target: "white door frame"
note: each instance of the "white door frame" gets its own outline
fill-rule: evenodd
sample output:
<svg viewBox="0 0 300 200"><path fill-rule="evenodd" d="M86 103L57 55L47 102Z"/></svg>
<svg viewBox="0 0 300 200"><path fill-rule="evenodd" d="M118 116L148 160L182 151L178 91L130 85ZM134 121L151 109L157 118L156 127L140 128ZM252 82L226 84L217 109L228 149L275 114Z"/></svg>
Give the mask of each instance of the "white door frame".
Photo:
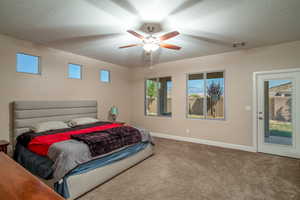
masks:
<svg viewBox="0 0 300 200"><path fill-rule="evenodd" d="M296 72L300 72L300 68L299 67L297 68L286 69L276 70L264 71L254 72L253 75L253 109L252 116L253 128L252 126L253 131L253 135L252 137L254 150L255 149L257 153L258 151L258 122L257 118L258 114L258 93L257 95L258 89L258 75L263 75L273 73L271 74L278 73L283 73Z"/></svg>

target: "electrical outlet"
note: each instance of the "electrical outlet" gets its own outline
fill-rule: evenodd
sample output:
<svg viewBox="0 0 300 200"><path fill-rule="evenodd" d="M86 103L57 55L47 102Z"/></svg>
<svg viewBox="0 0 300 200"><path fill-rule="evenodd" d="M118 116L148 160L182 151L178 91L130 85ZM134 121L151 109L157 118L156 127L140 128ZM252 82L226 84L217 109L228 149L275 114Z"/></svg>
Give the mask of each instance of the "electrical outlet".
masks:
<svg viewBox="0 0 300 200"><path fill-rule="evenodd" d="M190 133L190 129L186 129L186 133Z"/></svg>

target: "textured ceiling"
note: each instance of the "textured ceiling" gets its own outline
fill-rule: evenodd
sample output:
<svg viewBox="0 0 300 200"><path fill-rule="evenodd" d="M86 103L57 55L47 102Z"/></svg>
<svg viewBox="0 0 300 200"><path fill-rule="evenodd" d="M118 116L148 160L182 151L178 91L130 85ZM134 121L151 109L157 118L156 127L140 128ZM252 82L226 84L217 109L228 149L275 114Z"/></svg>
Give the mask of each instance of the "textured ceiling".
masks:
<svg viewBox="0 0 300 200"><path fill-rule="evenodd" d="M9 35L19 38L48 45L52 47L98 59L120 65L131 67L136 67L170 61L236 50L232 46L233 42L245 41L247 46L243 48L249 48L289 41L300 40L300 0L176 0L62 0L0 0L0 33ZM118 49L119 46L140 42L140 40L127 33L126 30L132 29L144 35L143 28L144 23L156 23L160 30L154 35L160 35L164 33L176 30L180 32L180 35L167 41L168 43L178 45L183 48L179 51L160 49L152 55L152 60L143 51L142 47L135 47L124 49Z"/></svg>

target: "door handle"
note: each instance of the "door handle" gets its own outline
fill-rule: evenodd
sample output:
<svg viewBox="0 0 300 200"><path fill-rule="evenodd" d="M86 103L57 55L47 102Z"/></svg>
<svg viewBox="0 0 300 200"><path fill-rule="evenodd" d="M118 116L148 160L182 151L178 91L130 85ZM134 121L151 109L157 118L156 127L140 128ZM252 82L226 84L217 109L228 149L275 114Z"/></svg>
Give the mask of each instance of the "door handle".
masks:
<svg viewBox="0 0 300 200"><path fill-rule="evenodd" d="M261 110L258 114L258 118L259 120L263 120L264 119L263 114L263 112Z"/></svg>

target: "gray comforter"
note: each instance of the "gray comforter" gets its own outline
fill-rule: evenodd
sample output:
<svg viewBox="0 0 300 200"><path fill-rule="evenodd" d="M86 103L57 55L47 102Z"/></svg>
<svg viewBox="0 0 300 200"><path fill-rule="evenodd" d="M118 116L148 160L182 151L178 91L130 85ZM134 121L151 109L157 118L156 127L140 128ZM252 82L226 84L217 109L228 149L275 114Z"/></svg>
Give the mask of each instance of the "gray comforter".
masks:
<svg viewBox="0 0 300 200"><path fill-rule="evenodd" d="M76 167L80 164L90 161L90 160L105 156L121 150L127 147L122 148L106 154L96 157L92 157L90 151L88 147L85 143L75 140L70 139L72 140L68 140L56 143L51 145L48 151L48 156L54 163L52 167L53 167L53 177L55 181L57 181L64 177L67 173ZM152 142L152 139L149 133L150 132L144 129L138 128L136 128L141 132L142 136L142 142Z"/></svg>

